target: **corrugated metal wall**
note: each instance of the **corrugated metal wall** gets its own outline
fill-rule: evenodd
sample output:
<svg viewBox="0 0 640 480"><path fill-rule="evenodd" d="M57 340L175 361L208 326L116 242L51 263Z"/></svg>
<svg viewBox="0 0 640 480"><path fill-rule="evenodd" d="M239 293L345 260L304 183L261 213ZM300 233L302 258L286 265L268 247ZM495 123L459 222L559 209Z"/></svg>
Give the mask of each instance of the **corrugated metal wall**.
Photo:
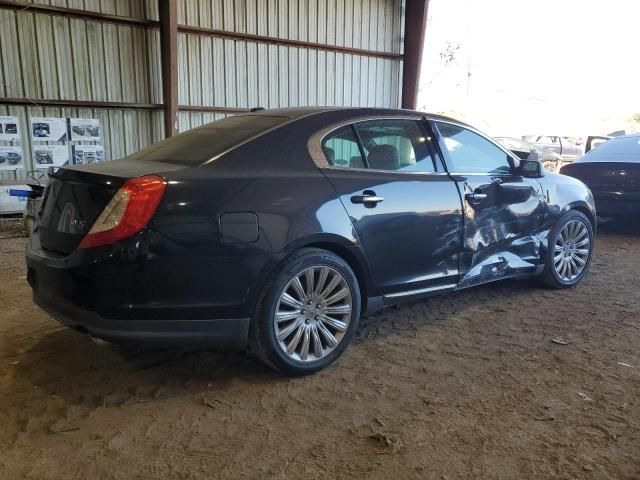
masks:
<svg viewBox="0 0 640 480"><path fill-rule="evenodd" d="M23 170L0 172L0 179L23 178L33 166L29 119L33 116L95 118L100 120L103 136L102 141L107 159L122 157L163 138L164 131L161 111L118 110L38 107L38 99L104 101L138 103L162 103L162 91L160 56L160 38L158 30L30 12L26 10L18 12L0 9L0 96L26 98L33 102L33 107L0 105L0 115L10 115L19 117L21 140L27 168ZM157 4L155 0L40 0L34 3L89 10L138 18L157 18Z"/></svg>
<svg viewBox="0 0 640 480"><path fill-rule="evenodd" d="M38 108L38 99L101 101L156 104L162 102L162 92L159 30L23 11L0 10L0 96L26 98L33 102L34 107L0 106L0 115L15 115L19 118L28 169L32 168L28 121L31 116L99 118L103 129L106 159L119 158L162 138L164 131L161 111L54 108ZM274 107L304 105L359 105L397 107L400 103L402 65L400 60L349 53L271 44L201 35L179 33L179 101L180 105L227 107ZM401 54L404 0L178 0L178 24ZM158 20L157 0L36 0L41 4L80 9L144 19ZM224 117L220 114L184 112L179 113L179 126L181 131ZM0 178L13 178L13 172L1 172ZM25 171L17 171L18 178L24 178Z"/></svg>
<svg viewBox="0 0 640 480"><path fill-rule="evenodd" d="M319 50L179 33L179 48L180 80L179 103L183 105L199 105L272 108L286 106L313 105L332 105L396 107L400 106L402 65L400 60L380 58L348 53L330 52ZM179 0L179 24L331 45L402 54L403 0ZM180 116L180 130L192 128L208 120L200 114L182 112Z"/></svg>
<svg viewBox="0 0 640 480"><path fill-rule="evenodd" d="M157 0L30 0L31 3L78 9L141 19L149 19L158 20L158 15Z"/></svg>

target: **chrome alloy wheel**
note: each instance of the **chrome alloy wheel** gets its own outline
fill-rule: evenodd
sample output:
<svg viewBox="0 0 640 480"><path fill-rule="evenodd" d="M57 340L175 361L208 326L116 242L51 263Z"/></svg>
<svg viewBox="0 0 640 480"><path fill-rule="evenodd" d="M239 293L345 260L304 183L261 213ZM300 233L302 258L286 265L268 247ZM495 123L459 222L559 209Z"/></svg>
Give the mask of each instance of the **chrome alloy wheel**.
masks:
<svg viewBox="0 0 640 480"><path fill-rule="evenodd" d="M588 261L591 247L591 239L586 225L581 220L571 220L562 229L556 241L554 248L554 256L553 260L555 269L560 279L566 282L572 281L582 273Z"/></svg>
<svg viewBox="0 0 640 480"><path fill-rule="evenodd" d="M304 362L313 362L325 357L339 345L347 330L352 318L352 292L346 280L340 272L328 266L312 266L298 273L289 281L281 293L276 306L273 323L278 344L282 351L293 360Z"/></svg>

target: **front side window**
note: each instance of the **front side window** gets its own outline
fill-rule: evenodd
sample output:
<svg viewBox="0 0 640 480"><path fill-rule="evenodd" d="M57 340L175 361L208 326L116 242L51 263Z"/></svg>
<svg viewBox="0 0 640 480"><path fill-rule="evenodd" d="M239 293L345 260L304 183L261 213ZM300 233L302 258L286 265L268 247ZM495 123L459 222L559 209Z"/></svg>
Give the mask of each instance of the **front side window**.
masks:
<svg viewBox="0 0 640 480"><path fill-rule="evenodd" d="M329 165L344 168L364 168L365 166L355 134L352 127L349 125L341 128L334 131L325 138L322 143L322 149Z"/></svg>
<svg viewBox="0 0 640 480"><path fill-rule="evenodd" d="M415 172L435 172L434 162L427 143L429 140L417 120L390 119L388 120L376 120L357 123L356 127L366 153L368 164L370 169Z"/></svg>
<svg viewBox="0 0 640 480"><path fill-rule="evenodd" d="M504 151L483 137L461 126L445 123L435 122L440 134L440 147L448 153L449 170L453 173L504 174L509 174L511 170L507 155Z"/></svg>

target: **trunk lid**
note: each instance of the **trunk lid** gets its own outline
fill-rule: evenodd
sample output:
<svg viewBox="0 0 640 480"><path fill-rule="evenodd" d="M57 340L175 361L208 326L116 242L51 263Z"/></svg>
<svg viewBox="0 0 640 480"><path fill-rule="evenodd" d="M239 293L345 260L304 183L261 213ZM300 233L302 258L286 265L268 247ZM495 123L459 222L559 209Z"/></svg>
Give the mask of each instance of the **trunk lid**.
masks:
<svg viewBox="0 0 640 480"><path fill-rule="evenodd" d="M112 197L127 179L150 174L160 174L185 168L179 165L131 160L117 160L102 164L86 165L60 169L50 177L44 193L37 225L41 248L58 254L67 255L74 251Z"/></svg>

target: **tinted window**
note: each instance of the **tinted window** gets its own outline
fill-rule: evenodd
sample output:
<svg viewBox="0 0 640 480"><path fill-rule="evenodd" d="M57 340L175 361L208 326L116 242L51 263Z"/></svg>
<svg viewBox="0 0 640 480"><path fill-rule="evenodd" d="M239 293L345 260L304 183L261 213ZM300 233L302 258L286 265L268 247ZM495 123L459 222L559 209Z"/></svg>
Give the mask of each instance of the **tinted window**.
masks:
<svg viewBox="0 0 640 480"><path fill-rule="evenodd" d="M427 144L428 139L417 121L409 120L376 120L355 124L367 156L369 167L373 169L402 171L425 172L435 172L434 163Z"/></svg>
<svg viewBox="0 0 640 480"><path fill-rule="evenodd" d="M329 164L333 166L348 168L363 168L365 167L355 135L351 126L344 126L330 134L322 141L322 149Z"/></svg>
<svg viewBox="0 0 640 480"><path fill-rule="evenodd" d="M173 163L191 166L199 165L232 147L248 139L287 121L287 117L256 115L243 115L230 117L190 130L150 146L128 157L137 160Z"/></svg>
<svg viewBox="0 0 640 480"><path fill-rule="evenodd" d="M510 173L510 166L505 152L483 137L465 128L455 125L436 122L437 127L440 134L441 148L447 151L449 155L448 161L450 172L455 173L471 173L504 174Z"/></svg>
<svg viewBox="0 0 640 480"><path fill-rule="evenodd" d="M606 160L613 161L640 162L640 136L632 136L634 137L615 138L607 141L588 153L583 159L585 161L601 161Z"/></svg>

